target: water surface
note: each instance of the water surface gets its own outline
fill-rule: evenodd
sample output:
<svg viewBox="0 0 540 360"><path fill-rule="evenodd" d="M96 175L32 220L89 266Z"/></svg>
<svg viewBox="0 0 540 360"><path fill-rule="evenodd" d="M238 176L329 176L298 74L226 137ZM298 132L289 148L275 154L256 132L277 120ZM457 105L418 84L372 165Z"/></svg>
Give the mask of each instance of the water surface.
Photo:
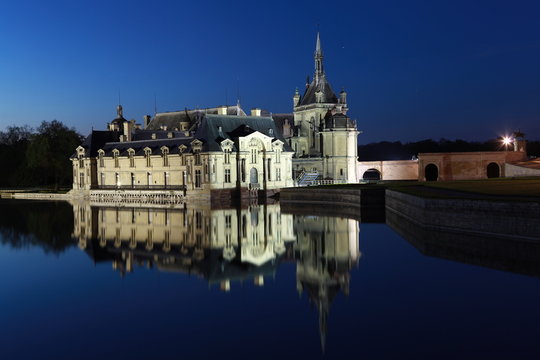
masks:
<svg viewBox="0 0 540 360"><path fill-rule="evenodd" d="M324 216L311 210L285 214L278 205L254 206L235 209L214 209L188 206L182 209L148 209L131 206L92 207L87 204L1 201L0 238L0 309L2 359L48 358L53 359L142 358L342 358L346 356L369 358L538 358L540 281L533 261L520 262L519 246L511 244L491 256L472 240L457 251L432 245L442 235L417 231L408 223L406 232L398 227L375 222L365 223L339 216ZM501 253L512 253L512 268L501 264ZM327 208L329 214L341 213Z"/></svg>

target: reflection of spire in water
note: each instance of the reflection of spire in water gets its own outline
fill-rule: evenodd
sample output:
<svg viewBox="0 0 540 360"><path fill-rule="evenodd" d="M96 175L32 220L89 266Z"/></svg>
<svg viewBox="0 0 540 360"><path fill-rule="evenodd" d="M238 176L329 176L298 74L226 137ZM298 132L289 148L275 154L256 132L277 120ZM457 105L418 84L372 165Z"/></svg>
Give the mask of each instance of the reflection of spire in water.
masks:
<svg viewBox="0 0 540 360"><path fill-rule="evenodd" d="M305 291L318 312L321 347L324 353L327 334L327 323L331 304L339 292L348 293L350 269L358 262L360 255L358 246L359 226L357 221L341 218L310 216L297 216L281 213L279 205L252 206L248 208L224 209L194 208L169 209L129 207L92 207L88 204L74 204L74 236L79 238L79 246L96 262L111 262L114 269L123 276L143 266L156 268L161 271L170 271L198 275L206 279L210 285L217 284L222 291L230 291L234 283L251 279L256 286L264 286L264 277L273 276L282 259L296 261L296 281L299 294Z"/></svg>
<svg viewBox="0 0 540 360"><path fill-rule="evenodd" d="M297 261L297 289L300 295L305 289L308 294L311 303L317 307L319 318L319 328L321 347L324 353L327 337L327 322L331 303L341 290L347 296L349 291L349 273L352 267L357 263L360 256L358 244L359 225L357 221L340 218L318 217L307 217L295 222L295 232L298 236L295 250Z"/></svg>

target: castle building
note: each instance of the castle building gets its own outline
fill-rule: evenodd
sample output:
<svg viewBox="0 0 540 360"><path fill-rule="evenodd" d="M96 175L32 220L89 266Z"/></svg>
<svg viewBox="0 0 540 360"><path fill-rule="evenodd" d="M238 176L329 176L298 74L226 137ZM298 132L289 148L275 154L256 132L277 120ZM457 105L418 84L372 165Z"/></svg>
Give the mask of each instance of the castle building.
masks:
<svg viewBox="0 0 540 360"><path fill-rule="evenodd" d="M255 196L260 192L271 193L283 187L292 186L292 150L276 127L272 117L262 116L260 109L254 109L248 117L239 105L235 106L155 114L155 118L145 117L145 129L141 129L133 120L124 119L122 105L117 108L118 117L108 124L106 131L93 131L71 158L73 169L73 194L93 198L103 198L112 197L119 200L143 200L156 197L183 198Z"/></svg>
<svg viewBox="0 0 540 360"><path fill-rule="evenodd" d="M293 114L277 114L273 115L274 120L294 151L293 164L294 177L303 171L317 172L321 178L346 182L357 182L356 166L357 160L357 137L359 133L355 122L347 116L347 94L343 89L337 97L327 79L323 64L323 54L319 34L317 33L316 45L314 59L315 70L313 80L307 79L304 94L300 95L298 88L293 97Z"/></svg>

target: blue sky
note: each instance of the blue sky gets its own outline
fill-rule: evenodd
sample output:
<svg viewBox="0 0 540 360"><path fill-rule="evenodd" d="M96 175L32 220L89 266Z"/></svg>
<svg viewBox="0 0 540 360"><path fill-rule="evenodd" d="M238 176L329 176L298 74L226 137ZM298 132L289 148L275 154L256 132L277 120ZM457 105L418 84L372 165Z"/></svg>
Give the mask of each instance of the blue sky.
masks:
<svg viewBox="0 0 540 360"><path fill-rule="evenodd" d="M347 89L351 117L357 119L359 129L364 131L359 143L386 140L412 141L427 138L483 140L520 128L531 139L540 139L540 3L533 1L297 1L293 2L279 1L189 1L3 1L0 5L0 129L12 124L38 125L42 120L57 119L87 134L91 128L102 129L114 116L120 90L125 116L141 121L144 114L153 113L156 95L158 112L235 103L238 91L244 108L260 107L275 112L290 112L295 88L303 89L306 76L312 74L316 28L320 25L326 73L335 90Z"/></svg>

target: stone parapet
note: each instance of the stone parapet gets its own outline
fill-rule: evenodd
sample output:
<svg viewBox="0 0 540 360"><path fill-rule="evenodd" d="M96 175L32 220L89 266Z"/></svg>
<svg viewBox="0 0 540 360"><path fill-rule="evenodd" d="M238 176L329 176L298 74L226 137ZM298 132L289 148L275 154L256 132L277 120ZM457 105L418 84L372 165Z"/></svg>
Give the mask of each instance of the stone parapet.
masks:
<svg viewBox="0 0 540 360"><path fill-rule="evenodd" d="M540 242L540 203L532 202L502 201L493 201L466 199L443 199L423 198L391 190L386 190L386 212L394 212L415 223L428 228L447 231L487 235L492 237L520 239Z"/></svg>

